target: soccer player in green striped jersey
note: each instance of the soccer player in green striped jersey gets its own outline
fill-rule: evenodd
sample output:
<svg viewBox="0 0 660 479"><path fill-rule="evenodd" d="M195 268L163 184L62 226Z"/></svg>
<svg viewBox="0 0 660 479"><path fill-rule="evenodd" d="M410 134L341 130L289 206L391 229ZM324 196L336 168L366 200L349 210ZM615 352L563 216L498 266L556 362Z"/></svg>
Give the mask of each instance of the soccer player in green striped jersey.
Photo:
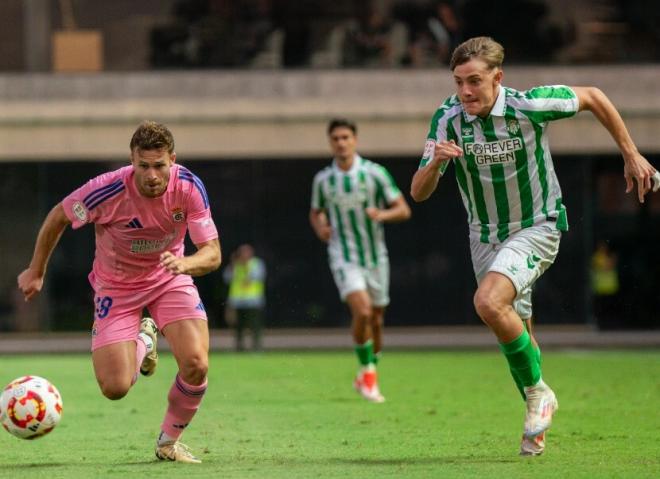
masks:
<svg viewBox="0 0 660 479"><path fill-rule="evenodd" d="M382 166L363 158L356 153L357 141L357 129L354 123L345 119L334 119L329 123L327 131L331 150L334 156L332 164L317 173L313 181L311 206L309 218L312 228L319 239L328 244L329 264L342 301L347 303L352 319L352 334L360 367L353 385L359 394L371 402L384 402L377 381L376 368L382 345L384 311L389 303L389 259L384 237L383 223L403 221L410 217L410 208L388 171Z"/></svg>
<svg viewBox="0 0 660 479"><path fill-rule="evenodd" d="M532 310L531 295L533 284L555 260L562 232L568 229L567 215L548 146L546 131L549 122L569 117L588 109L608 131L620 149L624 159L624 172L627 192L632 191L636 182L639 202L651 189L651 178L657 172L638 151L616 109L603 92L594 87L540 86L523 92L502 86L504 49L489 37L475 37L456 47L450 63L456 86L456 94L446 99L433 116L420 166L412 179L411 192L414 201L424 201L433 193L449 164L453 162L460 193L467 213L472 261L478 285L474 298L475 311L494 333L508 362L511 373L526 403L526 416L520 454L537 455L544 451L546 433L558 404L554 393L542 380L540 351L531 331Z"/></svg>

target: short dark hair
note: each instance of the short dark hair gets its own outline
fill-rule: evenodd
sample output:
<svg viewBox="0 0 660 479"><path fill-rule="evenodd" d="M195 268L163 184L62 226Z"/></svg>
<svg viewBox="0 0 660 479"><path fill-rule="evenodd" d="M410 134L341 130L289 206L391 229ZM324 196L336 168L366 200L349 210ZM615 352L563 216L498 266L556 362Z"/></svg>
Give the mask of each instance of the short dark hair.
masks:
<svg viewBox="0 0 660 479"><path fill-rule="evenodd" d="M352 121L346 118L333 118L328 124L327 130L327 134L330 135L334 129L342 127L348 128L352 131L354 135L357 135L357 128L356 124Z"/></svg>
<svg viewBox="0 0 660 479"><path fill-rule="evenodd" d="M164 125L150 120L144 120L138 127L131 138L130 145L131 153L136 149L143 150L166 150L171 154L174 150L174 139L172 134L168 128Z"/></svg>

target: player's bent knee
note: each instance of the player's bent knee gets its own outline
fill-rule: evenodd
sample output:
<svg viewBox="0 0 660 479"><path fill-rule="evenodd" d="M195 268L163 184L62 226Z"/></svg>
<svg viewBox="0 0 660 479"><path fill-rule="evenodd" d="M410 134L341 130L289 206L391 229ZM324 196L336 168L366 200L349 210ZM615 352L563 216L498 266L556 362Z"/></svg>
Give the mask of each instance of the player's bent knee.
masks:
<svg viewBox="0 0 660 479"><path fill-rule="evenodd" d="M103 395L107 398L111 400L117 400L121 399L126 396L131 386L130 382L126 383L122 381L99 381L99 386Z"/></svg>
<svg viewBox="0 0 660 479"><path fill-rule="evenodd" d="M361 308L353 310L353 322L359 324L357 325L363 326L367 324L371 319L372 314L370 308Z"/></svg>
<svg viewBox="0 0 660 479"><path fill-rule="evenodd" d="M493 294L490 290L484 290L478 289L474 296L474 306L477 313L484 322L488 323L491 321L496 321L501 315L506 306L497 295Z"/></svg>
<svg viewBox="0 0 660 479"><path fill-rule="evenodd" d="M194 355L182 361L180 374L185 382L192 385L199 385L203 383L206 378L208 371L208 361L206 357L201 355Z"/></svg>

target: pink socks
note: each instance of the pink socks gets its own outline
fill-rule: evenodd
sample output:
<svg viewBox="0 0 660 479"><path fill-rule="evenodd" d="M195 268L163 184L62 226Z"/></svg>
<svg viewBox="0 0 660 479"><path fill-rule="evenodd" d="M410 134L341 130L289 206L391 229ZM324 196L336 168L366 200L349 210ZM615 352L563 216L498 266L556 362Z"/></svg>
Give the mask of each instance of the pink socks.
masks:
<svg viewBox="0 0 660 479"><path fill-rule="evenodd" d="M188 425L197 411L199 407L207 387L207 379L200 385L190 385L184 382L178 374L177 375L168 395L168 401L169 403L161 429L168 437L177 440Z"/></svg>

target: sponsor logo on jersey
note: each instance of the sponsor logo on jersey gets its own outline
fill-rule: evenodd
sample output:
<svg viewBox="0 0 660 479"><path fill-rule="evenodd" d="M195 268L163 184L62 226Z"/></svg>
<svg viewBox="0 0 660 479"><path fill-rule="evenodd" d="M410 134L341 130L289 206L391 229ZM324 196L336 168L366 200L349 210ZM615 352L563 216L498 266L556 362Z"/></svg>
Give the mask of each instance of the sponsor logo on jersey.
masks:
<svg viewBox="0 0 660 479"><path fill-rule="evenodd" d="M474 155L474 160L477 166L489 166L497 164L512 163L516 162L515 152L524 148L521 138L511 138L509 139L483 143L465 143L464 148L466 155Z"/></svg>
<svg viewBox="0 0 660 479"><path fill-rule="evenodd" d="M338 207L347 209L348 208L362 208L363 203L367 201L368 196L366 191L357 190L350 193L336 194L331 197L331 202L337 205Z"/></svg>
<svg viewBox="0 0 660 479"><path fill-rule="evenodd" d="M143 239L139 239L131 241L131 247L130 252L138 254L147 254L155 252L163 251L171 242L175 236L174 234L171 234L161 239L149 240Z"/></svg>
<svg viewBox="0 0 660 479"><path fill-rule="evenodd" d="M73 203L72 207L72 211L75 216L82 222L86 222L87 220L87 210L81 202L77 201Z"/></svg>
<svg viewBox="0 0 660 479"><path fill-rule="evenodd" d="M173 221L178 222L183 222L185 218L185 215L182 209L183 208L174 208L172 211L172 215Z"/></svg>

